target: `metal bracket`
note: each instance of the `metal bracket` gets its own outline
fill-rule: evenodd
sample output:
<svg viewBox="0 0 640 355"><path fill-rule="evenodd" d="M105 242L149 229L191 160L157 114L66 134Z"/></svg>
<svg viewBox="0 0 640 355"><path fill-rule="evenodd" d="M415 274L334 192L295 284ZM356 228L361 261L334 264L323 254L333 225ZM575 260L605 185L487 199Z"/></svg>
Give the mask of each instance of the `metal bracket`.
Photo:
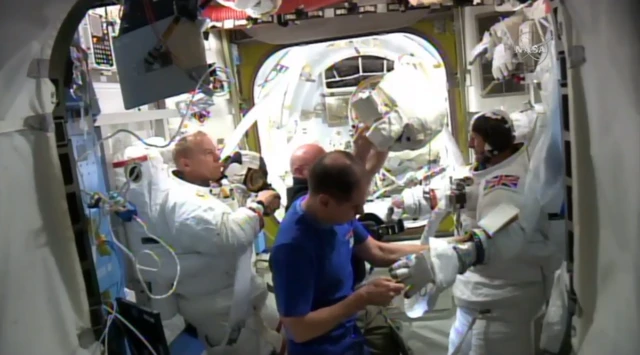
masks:
<svg viewBox="0 0 640 355"><path fill-rule="evenodd" d="M586 63L586 55L584 46L579 45L575 45L568 48L569 68L570 69L578 68L579 67Z"/></svg>

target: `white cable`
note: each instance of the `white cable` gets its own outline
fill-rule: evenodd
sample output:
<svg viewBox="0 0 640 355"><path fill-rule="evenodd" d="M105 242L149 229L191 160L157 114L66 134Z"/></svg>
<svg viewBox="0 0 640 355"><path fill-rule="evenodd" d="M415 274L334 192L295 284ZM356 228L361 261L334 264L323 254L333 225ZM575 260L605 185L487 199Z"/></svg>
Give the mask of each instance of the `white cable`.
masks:
<svg viewBox="0 0 640 355"><path fill-rule="evenodd" d="M97 148L101 144L121 133L126 133L131 135L140 141L144 145L146 146L160 149L169 147L180 135L180 131L179 128L165 145L158 145L147 142L135 132L125 129L119 129L103 138L96 143L96 146L86 152L78 158L76 164L79 162L84 160L90 154L94 152ZM194 99L205 78L207 78L216 67L212 67L203 74L197 83L196 87L192 94L187 107L186 113L182 115L179 127L183 126L185 122L189 117L189 113L193 104Z"/></svg>
<svg viewBox="0 0 640 355"><path fill-rule="evenodd" d="M143 228L148 237L161 244L165 248L167 249L175 261L176 263L176 274L173 281L171 289L164 294L160 295L155 295L151 293L146 284L140 272L142 268L139 264L136 258L136 272L138 277L141 282L143 289L148 296L153 299L161 299L166 298L172 295L175 291L178 284L179 279L181 270L180 262L176 254L171 246L170 246L160 238L154 235L149 232L147 226L137 217L133 217ZM155 255L150 250L146 249L142 252L147 252L150 254Z"/></svg>
<svg viewBox="0 0 640 355"><path fill-rule="evenodd" d="M148 348L152 355L157 355L157 354L154 349L149 343L136 328L127 321L120 315L110 308L106 306L103 305L103 309L104 307L109 313L115 317L124 324L142 341L144 345Z"/></svg>
<svg viewBox="0 0 640 355"><path fill-rule="evenodd" d="M155 268L139 265L138 258L115 238L113 238L114 244L122 250L129 258L136 267L143 270L152 271L158 271L160 267ZM148 252L154 259L159 264L161 263L159 259L156 254L149 250L145 249L140 253ZM144 279L140 279L141 282L144 283Z"/></svg>
<svg viewBox="0 0 640 355"><path fill-rule="evenodd" d="M105 328L97 342L97 347L94 349L93 354L95 354L95 352L100 350L100 345L104 339L105 341L105 346L104 344L105 354L108 352L108 332L113 321L115 317L111 312L107 318L107 324L106 322ZM114 312L117 311L117 305L118 304L114 303Z"/></svg>
<svg viewBox="0 0 640 355"><path fill-rule="evenodd" d="M109 338L108 333L108 329L105 334L108 334L105 336L104 343L104 354L107 355L108 355L109 350L108 349L108 340ZM108 325L110 325L110 322L116 317L112 314L110 314L108 319L109 319Z"/></svg>

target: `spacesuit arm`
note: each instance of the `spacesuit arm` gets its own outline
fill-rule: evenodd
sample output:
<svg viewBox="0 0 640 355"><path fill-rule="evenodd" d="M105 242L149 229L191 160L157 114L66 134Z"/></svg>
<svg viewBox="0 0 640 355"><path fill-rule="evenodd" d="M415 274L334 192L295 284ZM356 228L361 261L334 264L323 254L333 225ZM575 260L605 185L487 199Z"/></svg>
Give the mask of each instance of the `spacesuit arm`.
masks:
<svg viewBox="0 0 640 355"><path fill-rule="evenodd" d="M484 189L478 203L478 228L474 228L466 238L458 238L453 242L433 238L429 238L429 249L400 261L392 266L390 271L392 277L401 281L411 287L404 295L411 298L420 290L429 284L435 285L431 293L435 295L452 286L457 274L465 273L469 268L478 265L495 263L516 257L524 246L526 234L519 218L521 197L516 189L501 188L500 186L494 189Z"/></svg>
<svg viewBox="0 0 640 355"><path fill-rule="evenodd" d="M369 154L365 166L366 167L367 181L370 184L383 167L389 154L389 152L384 151L384 152L373 149Z"/></svg>
<svg viewBox="0 0 640 355"><path fill-rule="evenodd" d="M429 218L432 211L438 204L437 197L434 192L426 187L421 185L408 188L403 190L401 194L392 198L392 206L403 211L406 214L412 218Z"/></svg>
<svg viewBox="0 0 640 355"><path fill-rule="evenodd" d="M261 229L261 217L255 212L248 208L240 208L234 212L219 211L212 207L207 206L196 211L186 218L179 221L177 230L185 239L185 243L191 244L193 249L206 254L234 253L235 254L245 252L247 248L252 246Z"/></svg>

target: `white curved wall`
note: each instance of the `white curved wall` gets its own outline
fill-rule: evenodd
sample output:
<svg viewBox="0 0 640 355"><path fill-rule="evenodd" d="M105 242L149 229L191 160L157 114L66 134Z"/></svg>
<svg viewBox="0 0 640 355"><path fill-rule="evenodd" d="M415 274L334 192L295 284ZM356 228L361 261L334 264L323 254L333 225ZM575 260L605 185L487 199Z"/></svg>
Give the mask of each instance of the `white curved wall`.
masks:
<svg viewBox="0 0 640 355"><path fill-rule="evenodd" d="M412 54L425 62L427 66L440 67L434 70L434 79L442 83L442 91L447 91L446 72L436 49L426 41L414 35L402 33L322 43L284 49L271 56L263 65L257 74L254 86L254 95L257 103L266 98L280 80L291 80L287 87L281 115L275 114L273 119L261 119L257 121L262 153L272 175L286 175L289 169L288 162L292 150L304 143L317 143L329 150L334 149L337 141L349 139L349 127L330 127L324 122L325 110L322 95L325 91L322 78L324 70L340 60L359 55L372 55L395 61L402 55ZM311 83L299 80L299 76L292 72L298 70L303 71L308 64L315 82ZM272 69L278 64L289 67L287 73L273 79ZM300 120L302 110L313 112L312 118L304 121ZM265 86L261 86L269 76L271 80Z"/></svg>

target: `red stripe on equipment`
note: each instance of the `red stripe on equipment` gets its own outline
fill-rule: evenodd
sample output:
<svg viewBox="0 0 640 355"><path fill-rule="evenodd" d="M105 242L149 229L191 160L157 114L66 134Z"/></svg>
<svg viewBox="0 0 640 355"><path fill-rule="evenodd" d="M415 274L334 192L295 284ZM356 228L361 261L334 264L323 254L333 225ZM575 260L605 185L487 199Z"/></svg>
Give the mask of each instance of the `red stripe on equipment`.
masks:
<svg viewBox="0 0 640 355"><path fill-rule="evenodd" d="M146 155L126 160L113 162L112 165L113 168L121 168L136 162L140 163L148 161L149 157Z"/></svg>

